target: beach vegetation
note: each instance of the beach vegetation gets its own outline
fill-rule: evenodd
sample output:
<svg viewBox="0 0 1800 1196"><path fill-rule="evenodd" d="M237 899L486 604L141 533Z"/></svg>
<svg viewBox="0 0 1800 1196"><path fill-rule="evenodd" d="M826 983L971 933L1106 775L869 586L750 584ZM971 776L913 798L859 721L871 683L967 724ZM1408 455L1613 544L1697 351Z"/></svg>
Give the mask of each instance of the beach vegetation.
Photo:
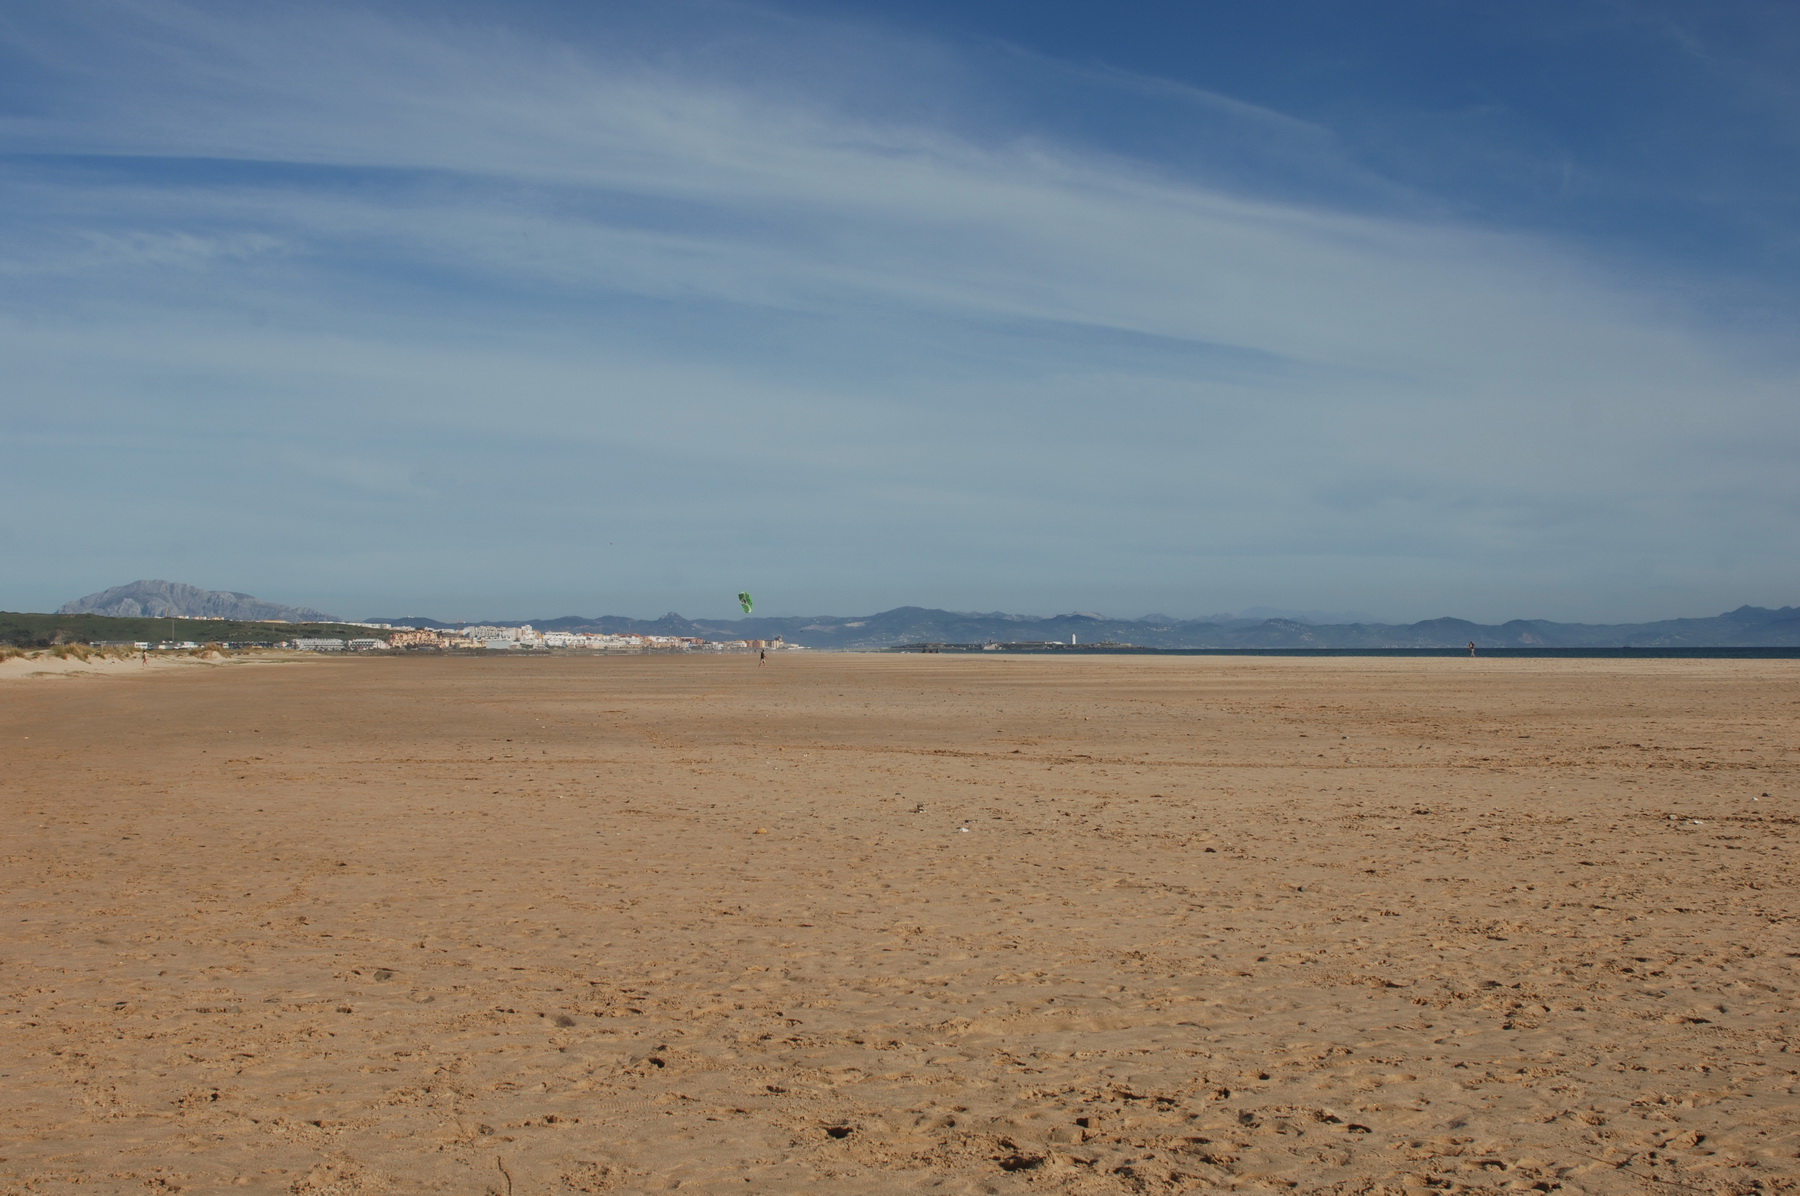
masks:
<svg viewBox="0 0 1800 1196"><path fill-rule="evenodd" d="M272 644L298 637L352 638L369 634L367 629L336 623L288 623L223 620L174 619L159 617L118 617L87 614L55 614L20 612L0 612L0 642L14 647L43 649L76 644L189 641L215 646L225 643Z"/></svg>

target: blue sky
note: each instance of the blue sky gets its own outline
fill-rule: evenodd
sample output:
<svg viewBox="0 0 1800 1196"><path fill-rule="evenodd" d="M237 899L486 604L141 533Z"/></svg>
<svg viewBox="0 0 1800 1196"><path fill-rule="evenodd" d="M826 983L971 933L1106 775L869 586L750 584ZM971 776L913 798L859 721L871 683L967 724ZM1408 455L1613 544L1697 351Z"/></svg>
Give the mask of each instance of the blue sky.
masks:
<svg viewBox="0 0 1800 1196"><path fill-rule="evenodd" d="M70 0L0 13L0 504L0 608L37 610L134 577L166 577L359 616L528 617L578 613L726 615L743 587L770 613L852 613L909 603L967 609L1195 614L1257 606L1368 610L1383 616L1626 620L1800 601L1800 352L1800 199L1800 9L1761 3L1025 4L1010 3L269 4Z"/></svg>

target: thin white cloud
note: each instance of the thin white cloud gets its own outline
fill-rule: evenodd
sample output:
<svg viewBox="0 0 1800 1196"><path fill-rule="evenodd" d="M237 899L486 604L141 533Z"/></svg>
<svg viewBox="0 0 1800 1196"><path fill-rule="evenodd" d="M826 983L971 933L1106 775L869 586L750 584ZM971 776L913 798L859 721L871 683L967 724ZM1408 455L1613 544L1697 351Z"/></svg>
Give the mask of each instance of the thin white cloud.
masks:
<svg viewBox="0 0 1800 1196"><path fill-rule="evenodd" d="M284 252L289 247L281 239L259 232L208 234L180 231L78 228L70 230L62 245L40 243L23 247L19 256L0 258L0 274L78 274L97 271L164 270L204 271L223 259L237 261Z"/></svg>

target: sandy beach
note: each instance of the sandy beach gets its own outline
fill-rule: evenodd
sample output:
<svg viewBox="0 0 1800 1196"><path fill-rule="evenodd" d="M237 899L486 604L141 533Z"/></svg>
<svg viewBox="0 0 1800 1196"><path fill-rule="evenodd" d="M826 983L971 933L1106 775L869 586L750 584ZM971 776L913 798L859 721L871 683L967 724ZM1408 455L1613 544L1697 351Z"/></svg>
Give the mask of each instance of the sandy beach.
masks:
<svg viewBox="0 0 1800 1196"><path fill-rule="evenodd" d="M781 654L764 667L745 657L319 659L266 668L167 668L1 685L0 1192L555 1193L1800 1192L1796 820L1800 815L1800 661L957 657Z"/></svg>
<svg viewBox="0 0 1800 1196"><path fill-rule="evenodd" d="M114 651L59 655L56 650L41 649L0 657L0 685L11 683L41 684L47 681L81 682L107 678L141 678L169 672L210 671L311 663L319 659L315 653L272 648L259 648L250 650L140 651Z"/></svg>

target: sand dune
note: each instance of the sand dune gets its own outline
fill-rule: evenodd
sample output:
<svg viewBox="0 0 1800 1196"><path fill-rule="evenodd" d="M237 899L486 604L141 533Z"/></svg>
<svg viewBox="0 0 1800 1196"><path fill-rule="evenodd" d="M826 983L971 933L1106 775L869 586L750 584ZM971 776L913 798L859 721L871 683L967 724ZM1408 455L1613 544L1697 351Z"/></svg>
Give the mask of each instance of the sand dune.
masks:
<svg viewBox="0 0 1800 1196"><path fill-rule="evenodd" d="M572 1192L1789 1192L1800 1191L1795 828L1800 666L1786 661L1292 660L782 656L763 668L746 658L362 659L0 687L5 918L0 944L0 1189L6 1192L533 1193Z"/></svg>
<svg viewBox="0 0 1800 1196"><path fill-rule="evenodd" d="M141 676L149 673L200 668L241 667L248 665L297 662L309 658L300 653L269 649L240 653L201 652L115 653L96 653L85 657L59 656L48 649L0 658L0 682L107 677Z"/></svg>

